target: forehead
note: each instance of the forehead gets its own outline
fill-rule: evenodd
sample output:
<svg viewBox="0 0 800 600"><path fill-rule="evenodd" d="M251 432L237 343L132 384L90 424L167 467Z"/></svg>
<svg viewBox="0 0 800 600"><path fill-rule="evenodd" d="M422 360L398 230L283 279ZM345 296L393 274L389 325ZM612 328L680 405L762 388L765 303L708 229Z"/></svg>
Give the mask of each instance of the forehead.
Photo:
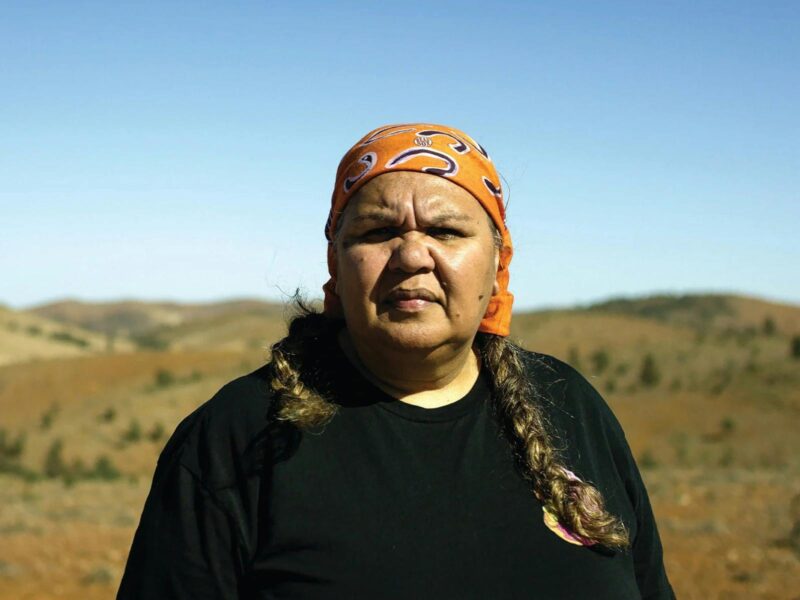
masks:
<svg viewBox="0 0 800 600"><path fill-rule="evenodd" d="M425 173L400 171L382 174L370 180L355 193L346 207L345 215L357 215L365 213L385 213L389 215L413 210L419 216L431 216L443 214L466 217L480 220L489 218L480 203L464 188L442 177Z"/></svg>

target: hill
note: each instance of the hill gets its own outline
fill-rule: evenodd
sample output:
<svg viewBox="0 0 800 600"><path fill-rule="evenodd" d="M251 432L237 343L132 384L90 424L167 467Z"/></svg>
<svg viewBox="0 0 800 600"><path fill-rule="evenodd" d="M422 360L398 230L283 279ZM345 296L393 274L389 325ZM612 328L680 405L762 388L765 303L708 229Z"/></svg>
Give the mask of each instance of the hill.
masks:
<svg viewBox="0 0 800 600"><path fill-rule="evenodd" d="M527 348L559 357L580 370L609 403L624 429L645 478L664 541L667 565L680 598L778 598L800 578L800 524L800 514L791 513L790 506L800 506L800 437L800 360L791 353L792 339L800 333L800 307L747 297L722 295L667 296L611 300L587 306L515 314L511 336ZM256 299L205 304L130 302L102 304L71 301L38 307L31 312L0 309L0 391L0 599L49 596L57 588L63 597L89 600L113 596L158 454L179 421L227 381L264 363L267 345L285 332L284 307Z"/></svg>
<svg viewBox="0 0 800 600"><path fill-rule="evenodd" d="M130 351L134 346L126 340L114 341L104 334L82 328L74 324L58 322L24 311L16 311L9 308L0 306L0 365L61 357L76 357L112 351Z"/></svg>

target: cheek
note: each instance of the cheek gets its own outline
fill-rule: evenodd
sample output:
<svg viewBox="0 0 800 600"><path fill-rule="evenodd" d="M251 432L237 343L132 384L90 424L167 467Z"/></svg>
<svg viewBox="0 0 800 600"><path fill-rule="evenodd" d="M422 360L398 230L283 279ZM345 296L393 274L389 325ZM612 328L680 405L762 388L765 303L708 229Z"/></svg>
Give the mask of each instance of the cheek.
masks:
<svg viewBox="0 0 800 600"><path fill-rule="evenodd" d="M496 269L493 255L487 255L483 248L465 248L436 258L445 284L451 288L451 292L467 296L472 300L476 297L491 293L491 288L494 282Z"/></svg>
<svg viewBox="0 0 800 600"><path fill-rule="evenodd" d="M356 295L361 296L369 295L374 286L384 269L387 259L382 252L370 247L346 249L337 254L337 277L340 294Z"/></svg>

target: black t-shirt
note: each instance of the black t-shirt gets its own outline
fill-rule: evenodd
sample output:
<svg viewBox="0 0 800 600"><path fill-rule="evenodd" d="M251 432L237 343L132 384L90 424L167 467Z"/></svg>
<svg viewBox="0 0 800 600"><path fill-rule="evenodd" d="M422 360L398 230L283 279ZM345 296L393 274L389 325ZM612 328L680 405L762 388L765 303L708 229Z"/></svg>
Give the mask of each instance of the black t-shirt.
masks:
<svg viewBox="0 0 800 600"><path fill-rule="evenodd" d="M600 489L609 510L624 520L633 542L630 551L616 552L568 543L545 524L543 509L515 467L510 447L501 433L490 407L490 391L483 374L464 398L440 408L426 409L398 401L369 383L331 346L338 413L322 430L302 433L270 417L270 398L264 367L231 382L180 424L161 455L118 595L118 600L325 598L416 599L597 599L674 598L664 570L661 545L646 492L618 421L593 387L571 367L548 355L526 352L527 371L544 396L543 405L572 472Z"/></svg>

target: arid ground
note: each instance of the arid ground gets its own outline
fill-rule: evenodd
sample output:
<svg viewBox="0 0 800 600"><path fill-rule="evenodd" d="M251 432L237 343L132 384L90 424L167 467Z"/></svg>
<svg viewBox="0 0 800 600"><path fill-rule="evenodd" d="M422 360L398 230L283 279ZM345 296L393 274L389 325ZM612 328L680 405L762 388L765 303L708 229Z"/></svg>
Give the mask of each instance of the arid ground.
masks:
<svg viewBox="0 0 800 600"><path fill-rule="evenodd" d="M664 543L666 565L679 599L794 599L800 594L800 308L739 296L666 296L609 302L594 306L515 315L513 337L527 348L554 355L576 366L607 399L623 426L647 484ZM0 308L0 600L65 598L88 600L114 597L160 449L180 419L232 378L256 368L268 358L267 346L285 330L285 310L256 300L203 305L128 302L103 305L67 302L21 311Z"/></svg>

